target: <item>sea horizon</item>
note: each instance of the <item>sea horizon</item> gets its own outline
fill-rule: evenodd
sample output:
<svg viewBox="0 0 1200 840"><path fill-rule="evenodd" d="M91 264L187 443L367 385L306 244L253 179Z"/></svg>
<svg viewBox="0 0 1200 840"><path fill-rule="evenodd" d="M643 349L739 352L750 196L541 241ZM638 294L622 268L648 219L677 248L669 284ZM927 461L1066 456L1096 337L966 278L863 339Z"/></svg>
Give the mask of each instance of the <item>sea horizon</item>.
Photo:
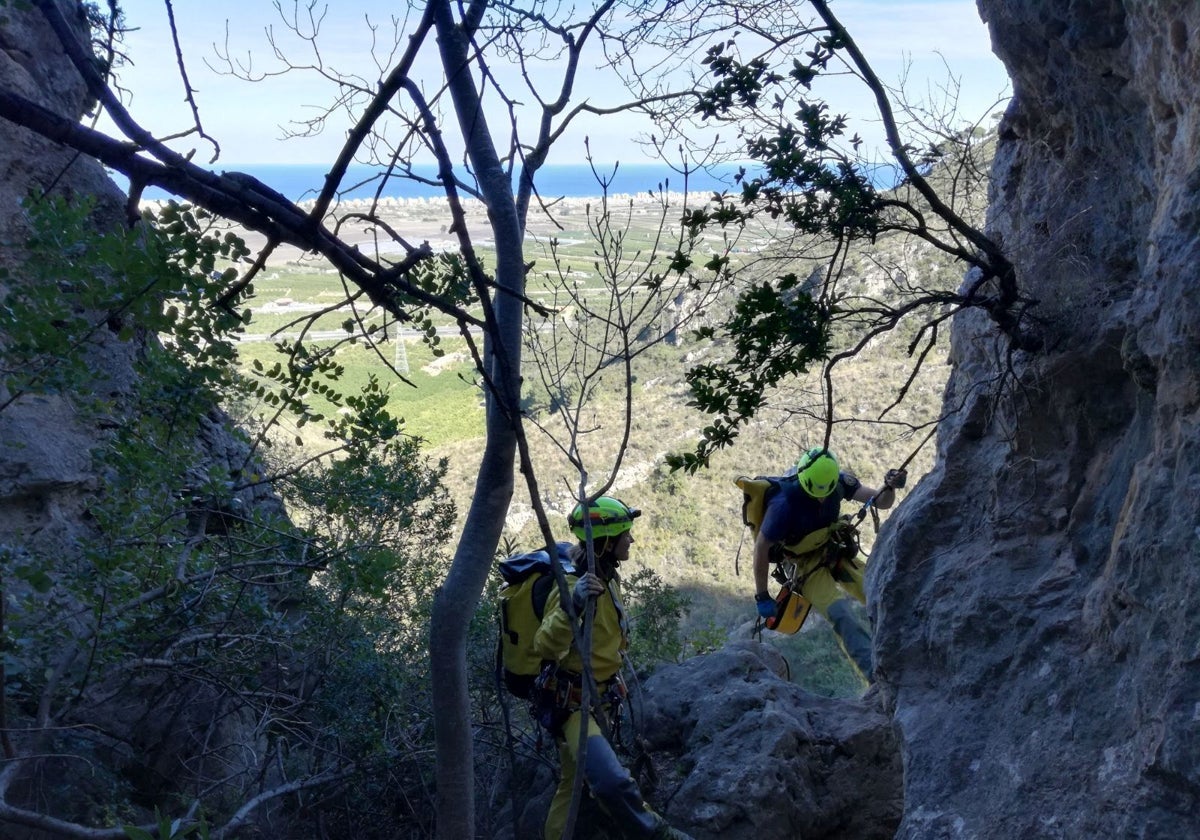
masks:
<svg viewBox="0 0 1200 840"><path fill-rule="evenodd" d="M545 199L598 197L606 191L599 179L605 180L608 195L644 195L660 191L710 194L716 192L739 189L736 176L743 167L750 169L754 164L728 164L691 172L686 176L664 164L645 163L596 165L595 170L587 163L545 165L538 172L536 182L538 193ZM362 200L376 197L396 199L444 199L445 193L438 184L430 183L436 175L433 169L417 170L421 180L392 176L381 189L378 167L353 163L343 179L340 200ZM237 163L221 166L218 172L239 172L251 175L289 200L299 202L316 199L329 168L328 164ZM171 198L171 194L152 185L143 192L142 201L162 201ZM128 181L119 173L109 173L126 190Z"/></svg>
<svg viewBox="0 0 1200 840"><path fill-rule="evenodd" d="M740 192L739 174L744 172L753 178L758 164L747 162L729 163L689 172L687 177L663 163L597 164L594 170L590 164L547 164L538 171L536 183L538 193L544 200L595 198L607 191L608 196L648 196L652 193L666 192L708 196L716 192ZM341 201L359 201L375 199L426 200L445 199L445 193L435 181L436 173L432 168L416 169L416 178L393 176L381 187L380 167L352 163L342 181L343 187L338 197ZM316 198L328 172L328 164L292 163L236 163L214 168L218 173L237 172L251 175L292 202L302 203ZM899 178L893 167L877 166L871 177L878 189L889 189ZM158 202L172 198L171 194L157 187L148 186L140 197L144 201ZM109 174L122 189L128 190L128 180L120 173L109 170Z"/></svg>

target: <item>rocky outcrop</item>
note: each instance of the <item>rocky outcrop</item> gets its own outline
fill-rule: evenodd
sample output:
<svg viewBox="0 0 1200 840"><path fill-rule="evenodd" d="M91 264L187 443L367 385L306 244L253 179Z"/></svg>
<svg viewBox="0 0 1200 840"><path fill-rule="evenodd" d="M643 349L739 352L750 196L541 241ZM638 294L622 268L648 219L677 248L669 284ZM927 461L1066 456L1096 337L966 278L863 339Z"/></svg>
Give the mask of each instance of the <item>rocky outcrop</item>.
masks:
<svg viewBox="0 0 1200 840"><path fill-rule="evenodd" d="M627 721L617 742L630 749L637 742L640 758L628 761L648 801L676 827L699 839L752 840L768 837L803 837L809 840L885 840L892 837L902 813L901 764L891 722L876 699L838 700L815 696L788 679L788 665L773 645L750 638L748 627L745 636L714 652L661 668L631 693ZM491 835L501 840L539 836L556 782L547 762L523 761L498 793L497 800L516 799L516 821L512 804L501 810ZM606 840L605 821L588 797L584 797L577 826L580 840ZM635 722L640 741L634 738L630 725Z"/></svg>
<svg viewBox="0 0 1200 840"><path fill-rule="evenodd" d="M958 318L946 408L958 409L939 431L937 465L889 520L874 553L867 591L875 611L878 677L894 714L904 757L905 813L897 838L971 838L1188 837L1200 834L1200 455L1200 207L1200 6L1189 0L1138 3L1109 0L1067 4L1045 0L978 0L996 49L1012 73L1015 95L1000 128L989 229L1016 265L1023 292L1041 301L1036 311L1046 351L1010 354L990 322L973 314Z"/></svg>
<svg viewBox="0 0 1200 840"><path fill-rule="evenodd" d="M729 840L755 840L766 837L803 837L809 840L882 840L892 837L902 808L901 771L890 720L871 700L851 701L816 697L785 678L787 668L779 654L768 645L745 639L717 651L656 672L645 684L649 700L644 728L647 746L669 767L660 784L671 823L699 837L720 837Z"/></svg>

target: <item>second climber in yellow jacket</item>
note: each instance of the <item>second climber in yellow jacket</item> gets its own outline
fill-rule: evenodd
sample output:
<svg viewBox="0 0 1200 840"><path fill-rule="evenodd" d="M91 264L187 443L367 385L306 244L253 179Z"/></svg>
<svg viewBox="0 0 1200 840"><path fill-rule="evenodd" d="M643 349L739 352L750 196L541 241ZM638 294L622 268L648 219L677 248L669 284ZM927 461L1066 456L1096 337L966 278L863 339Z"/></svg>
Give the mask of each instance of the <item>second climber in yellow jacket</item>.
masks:
<svg viewBox="0 0 1200 840"><path fill-rule="evenodd" d="M775 615L775 602L767 589L770 564L784 560L799 564L799 575L803 582L800 593L831 625L849 658L866 680L872 676L872 641L870 633L853 613L849 598L865 603L864 566L857 558L857 543L854 547L854 556L830 558L824 548L805 551L804 542L812 536L823 537L829 527L838 521L842 500L869 502L878 509L889 509L895 501L895 489L905 486L907 475L903 469L888 471L882 490L866 486L850 473L841 471L836 457L827 449L818 447L802 452L793 473L772 480L777 490L768 497L754 545L755 600L759 615L765 618ZM787 554L794 548L800 553Z"/></svg>
<svg viewBox="0 0 1200 840"><path fill-rule="evenodd" d="M628 640L628 622L620 594L618 567L629 558L633 521L642 513L614 498L601 495L585 509L577 505L567 521L580 543L571 550L575 568L586 569L586 531L591 528L596 572L566 577L572 593L571 611L563 606L557 586L550 592L541 624L534 638L534 650L548 663L538 680L537 707L539 722L553 734L559 749L561 777L544 825L545 840L560 840L566 824L578 762L580 733L586 719L588 733L583 771L587 789L624 835L631 838L689 840L688 836L670 827L662 817L647 806L634 779L619 761L596 714L587 714L582 706L583 661L574 640L588 600L595 599L590 660L603 715L610 719L616 712L625 690L619 674Z"/></svg>

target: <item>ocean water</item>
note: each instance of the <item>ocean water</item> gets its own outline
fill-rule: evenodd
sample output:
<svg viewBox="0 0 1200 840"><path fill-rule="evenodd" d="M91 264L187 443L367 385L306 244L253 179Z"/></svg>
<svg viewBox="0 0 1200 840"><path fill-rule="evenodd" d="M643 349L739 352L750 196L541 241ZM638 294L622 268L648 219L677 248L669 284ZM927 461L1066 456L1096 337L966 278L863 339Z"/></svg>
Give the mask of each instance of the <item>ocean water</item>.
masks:
<svg viewBox="0 0 1200 840"><path fill-rule="evenodd" d="M598 166L595 174L587 164L579 165L546 165L539 171L536 182L539 193L545 198L599 196L603 192L597 174L607 181L609 194L640 194L661 189L682 193L685 187L685 177L664 165L648 164L622 164L618 167ZM246 164L218 167L218 171L239 171L252 175L289 199L297 201L314 198L323 184L327 169L325 165ZM688 192L702 194L737 189L734 177L739 167L735 165L725 165L713 171L689 173L686 183ZM372 198L380 188L377 168L354 164L343 181L342 199ZM402 178L390 178L384 186L380 196L395 198L426 198L441 197L445 194L438 187ZM171 196L158 188L146 188L143 199L162 200ZM120 175L113 178L125 188L128 184ZM432 176L434 171L430 170L425 175Z"/></svg>

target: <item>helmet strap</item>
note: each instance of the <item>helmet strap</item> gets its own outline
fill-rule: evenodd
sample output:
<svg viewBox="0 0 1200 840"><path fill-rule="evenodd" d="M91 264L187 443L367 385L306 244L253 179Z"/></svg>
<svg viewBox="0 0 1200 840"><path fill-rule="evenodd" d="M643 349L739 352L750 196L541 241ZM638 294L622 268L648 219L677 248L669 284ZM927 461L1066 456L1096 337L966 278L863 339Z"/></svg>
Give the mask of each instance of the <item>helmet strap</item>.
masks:
<svg viewBox="0 0 1200 840"><path fill-rule="evenodd" d="M593 547L597 573L606 580L612 579L619 564L615 555L616 537L593 537ZM586 556L586 544L583 540L579 542L579 556L581 560Z"/></svg>

